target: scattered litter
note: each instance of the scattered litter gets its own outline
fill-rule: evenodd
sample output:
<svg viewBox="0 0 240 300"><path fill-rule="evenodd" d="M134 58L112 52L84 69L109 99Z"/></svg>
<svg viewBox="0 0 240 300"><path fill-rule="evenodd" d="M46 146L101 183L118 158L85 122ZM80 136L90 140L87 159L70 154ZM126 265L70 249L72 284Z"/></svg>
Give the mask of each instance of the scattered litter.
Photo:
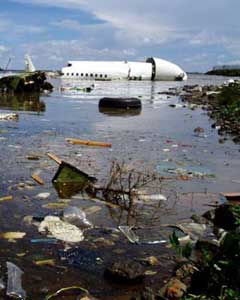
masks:
<svg viewBox="0 0 240 300"><path fill-rule="evenodd" d="M23 273L21 269L19 267L12 263L7 261L8 276L7 289L7 293L6 291L7 296L19 299L25 299L26 297L26 292L23 290L21 281L21 277Z"/></svg>
<svg viewBox="0 0 240 300"><path fill-rule="evenodd" d="M103 262L101 258L99 257L95 251L84 249L77 247L67 250L68 251L63 250L59 250L59 255L61 259L61 260L66 261L69 265L88 271L92 271L96 272L97 266L101 265Z"/></svg>
<svg viewBox="0 0 240 300"><path fill-rule="evenodd" d="M32 179L34 179L38 184L43 185L44 185L44 182L38 174L35 173L31 175Z"/></svg>
<svg viewBox="0 0 240 300"><path fill-rule="evenodd" d="M160 263L158 259L154 256L152 256L142 259L140 259L138 260L146 263L151 266L156 266L160 265Z"/></svg>
<svg viewBox="0 0 240 300"><path fill-rule="evenodd" d="M42 157L39 155L28 155L27 154L26 159L31 160L36 160L36 161L40 159Z"/></svg>
<svg viewBox="0 0 240 300"><path fill-rule="evenodd" d="M8 201L13 200L13 196L5 196L0 198L0 202Z"/></svg>
<svg viewBox="0 0 240 300"><path fill-rule="evenodd" d="M202 178L205 177L211 177L209 178L215 177L215 175L211 173L203 167L193 167L189 166L188 168L171 168L167 169L167 172L173 174L175 174L183 176L189 176Z"/></svg>
<svg viewBox="0 0 240 300"><path fill-rule="evenodd" d="M147 276L152 276L157 274L157 271L147 270L147 272L146 270L144 274Z"/></svg>
<svg viewBox="0 0 240 300"><path fill-rule="evenodd" d="M54 216L48 216L43 219L45 220L40 223L38 230L41 233L47 233L49 232L55 238L66 242L75 243L76 243L84 240L83 232L77 227L76 226L63 221L58 217Z"/></svg>
<svg viewBox="0 0 240 300"><path fill-rule="evenodd" d="M139 238L132 230L133 227L125 226L120 226L118 227L119 229L131 243L139 243Z"/></svg>
<svg viewBox="0 0 240 300"><path fill-rule="evenodd" d="M36 195L37 198L42 199L47 199L50 195L50 193L46 192L42 192L44 193L38 193L40 194Z"/></svg>
<svg viewBox="0 0 240 300"><path fill-rule="evenodd" d="M57 172L52 180L53 184L59 195L59 197L64 198L68 198L81 191L86 189L92 185L92 183L96 182L96 178L88 175L75 167L65 162L61 162Z"/></svg>
<svg viewBox="0 0 240 300"><path fill-rule="evenodd" d="M6 288L5 284L2 278L0 278L0 290L2 290Z"/></svg>
<svg viewBox="0 0 240 300"><path fill-rule="evenodd" d="M0 113L0 120L11 120L15 121L18 120L19 116L18 114L14 113Z"/></svg>
<svg viewBox="0 0 240 300"><path fill-rule="evenodd" d="M59 164L63 163L62 162L62 160L60 158L53 154L49 153L47 153L47 156L51 159L58 163Z"/></svg>
<svg viewBox="0 0 240 300"><path fill-rule="evenodd" d="M77 207L73 206L69 206L64 209L63 216L64 221L68 222L68 223L72 224L81 228L88 228L93 226L93 224L87 219L86 214L83 210Z"/></svg>
<svg viewBox="0 0 240 300"><path fill-rule="evenodd" d="M40 243L49 244L56 244L59 242L54 238L42 238L40 239L31 239L31 243L36 244Z"/></svg>
<svg viewBox="0 0 240 300"><path fill-rule="evenodd" d="M49 203L42 205L43 208L54 209L62 209L68 206L69 205L65 202L51 202L53 203Z"/></svg>
<svg viewBox="0 0 240 300"><path fill-rule="evenodd" d="M45 300L49 300L55 297L64 292L74 290L78 290L87 294L89 294L88 290L84 289L84 288L77 286L72 286L70 287L62 288L57 291L54 293L47 296L46 296Z"/></svg>
<svg viewBox="0 0 240 300"><path fill-rule="evenodd" d="M21 239L27 234L24 232L6 232L4 233L0 233L0 239L5 239L10 240Z"/></svg>
<svg viewBox="0 0 240 300"><path fill-rule="evenodd" d="M112 144L108 143L100 142L96 141L82 140L71 138L66 138L65 140L71 144L78 144L90 146L108 147L112 147Z"/></svg>
<svg viewBox="0 0 240 300"><path fill-rule="evenodd" d="M137 197L139 200L148 201L167 201L167 200L166 196L165 196L161 194L147 194L143 192L139 191L138 193L137 191Z"/></svg>
<svg viewBox="0 0 240 300"><path fill-rule="evenodd" d="M44 266L46 265L51 266L55 266L55 260L53 259L43 259L45 260L40 260L34 261L34 264L38 266Z"/></svg>

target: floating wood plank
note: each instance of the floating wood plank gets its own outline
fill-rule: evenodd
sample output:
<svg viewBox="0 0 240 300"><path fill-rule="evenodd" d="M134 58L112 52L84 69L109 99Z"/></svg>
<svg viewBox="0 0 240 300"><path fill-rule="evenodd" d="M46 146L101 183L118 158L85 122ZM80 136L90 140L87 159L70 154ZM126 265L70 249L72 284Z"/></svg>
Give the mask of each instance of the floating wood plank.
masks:
<svg viewBox="0 0 240 300"><path fill-rule="evenodd" d="M31 175L32 179L34 179L38 184L43 185L44 185L44 182L38 174L33 174Z"/></svg>
<svg viewBox="0 0 240 300"><path fill-rule="evenodd" d="M90 146L105 147L112 147L112 144L103 142L93 141L86 140L82 140L71 138L66 138L65 140L71 144L77 144Z"/></svg>
<svg viewBox="0 0 240 300"><path fill-rule="evenodd" d="M222 195L229 201L240 201L240 192L237 192L233 193L223 193Z"/></svg>
<svg viewBox="0 0 240 300"><path fill-rule="evenodd" d="M8 201L13 200L13 197L11 196L5 196L0 198L0 202Z"/></svg>
<svg viewBox="0 0 240 300"><path fill-rule="evenodd" d="M54 154L50 153L47 153L47 156L51 159L55 161L56 163L61 164L62 162L62 160Z"/></svg>
<svg viewBox="0 0 240 300"><path fill-rule="evenodd" d="M11 240L14 239L21 239L27 234L24 232L6 232L4 233L0 233L0 238L3 239Z"/></svg>

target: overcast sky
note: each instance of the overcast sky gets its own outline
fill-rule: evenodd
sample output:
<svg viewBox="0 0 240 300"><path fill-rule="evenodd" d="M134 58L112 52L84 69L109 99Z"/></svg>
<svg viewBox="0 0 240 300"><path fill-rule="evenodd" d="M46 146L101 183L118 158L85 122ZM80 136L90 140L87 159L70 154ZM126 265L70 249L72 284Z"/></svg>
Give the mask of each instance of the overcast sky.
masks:
<svg viewBox="0 0 240 300"><path fill-rule="evenodd" d="M154 56L167 59L180 65L185 71L205 71L218 64L233 63L240 63L240 0L112 0L1 0L0 19L0 66L4 67L11 57L11 68L24 68L24 54L29 53L38 69L60 69L69 60L93 59L98 60L102 59L107 60L143 60L147 57Z"/></svg>

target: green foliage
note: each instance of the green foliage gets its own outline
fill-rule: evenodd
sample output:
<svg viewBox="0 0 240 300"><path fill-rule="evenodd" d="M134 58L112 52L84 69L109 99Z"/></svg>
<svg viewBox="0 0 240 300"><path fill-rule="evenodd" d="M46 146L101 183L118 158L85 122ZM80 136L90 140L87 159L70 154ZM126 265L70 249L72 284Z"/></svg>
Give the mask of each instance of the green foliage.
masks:
<svg viewBox="0 0 240 300"><path fill-rule="evenodd" d="M174 230L172 234L169 238L170 242L172 246L172 248L174 248L178 255L186 258L189 259L191 255L192 251L192 246L190 242L189 241L186 245L182 246L181 245L175 231Z"/></svg>
<svg viewBox="0 0 240 300"><path fill-rule="evenodd" d="M240 69L231 69L233 70L228 69L225 69L221 70L212 70L207 72L206 74L209 75L214 75L229 76L240 76Z"/></svg>
<svg viewBox="0 0 240 300"><path fill-rule="evenodd" d="M236 225L240 225L240 205L236 206L234 206L232 207L232 211L234 214L236 218Z"/></svg>

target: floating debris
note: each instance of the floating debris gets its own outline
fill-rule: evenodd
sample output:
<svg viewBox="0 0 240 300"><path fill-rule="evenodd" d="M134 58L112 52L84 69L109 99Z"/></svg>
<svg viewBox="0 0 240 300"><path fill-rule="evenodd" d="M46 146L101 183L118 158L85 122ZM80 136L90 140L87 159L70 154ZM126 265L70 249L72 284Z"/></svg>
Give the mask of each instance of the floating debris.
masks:
<svg viewBox="0 0 240 300"><path fill-rule="evenodd" d="M59 195L59 197L64 198L68 198L81 191L85 190L91 186L95 181L96 183L96 178L91 176L90 176L82 171L71 165L67 163L62 161L53 179L52 180L53 184Z"/></svg>
<svg viewBox="0 0 240 300"><path fill-rule="evenodd" d="M108 143L100 142L96 141L82 140L71 138L66 138L65 140L71 144L78 144L90 146L99 147L112 147L112 144Z"/></svg>
<svg viewBox="0 0 240 300"><path fill-rule="evenodd" d="M73 206L69 206L64 209L63 216L64 221L77 226L81 228L89 228L93 226L93 224L87 219L86 214L83 210L77 207Z"/></svg>
<svg viewBox="0 0 240 300"><path fill-rule="evenodd" d="M13 200L13 196L5 196L0 198L0 202L8 201Z"/></svg>
<svg viewBox="0 0 240 300"><path fill-rule="evenodd" d="M32 179L34 179L38 184L42 185L46 184L44 182L38 174L35 173L31 175Z"/></svg>
<svg viewBox="0 0 240 300"><path fill-rule="evenodd" d="M125 226L120 226L118 227L120 231L124 234L131 243L137 243L138 245L139 241L139 238L132 230L133 227Z"/></svg>
<svg viewBox="0 0 240 300"><path fill-rule="evenodd" d="M15 121L19 119L19 115L15 113L0 113L0 120L8 120Z"/></svg>
<svg viewBox="0 0 240 300"><path fill-rule="evenodd" d="M34 261L34 264L38 266L44 266L46 265L51 266L55 266L55 260L53 259L43 259L45 260L40 260Z"/></svg>
<svg viewBox="0 0 240 300"><path fill-rule="evenodd" d="M77 227L76 226L63 221L58 217L54 216L48 216L43 219L45 220L40 223L38 230L41 233L49 233L54 237L57 239L67 242L72 243L77 243L84 240L83 232Z"/></svg>
<svg viewBox="0 0 240 300"><path fill-rule="evenodd" d="M40 194L36 195L37 198L42 199L47 199L51 194L47 192L42 192L44 193L38 193Z"/></svg>
<svg viewBox="0 0 240 300"><path fill-rule="evenodd" d="M21 239L27 234L24 232L6 232L4 233L0 233L0 239L5 239L10 240Z"/></svg>
<svg viewBox="0 0 240 300"><path fill-rule="evenodd" d="M49 203L42 205L43 208L54 209L61 209L65 208L68 204L65 202L51 202L53 203Z"/></svg>
<svg viewBox="0 0 240 300"><path fill-rule="evenodd" d="M21 277L23 273L23 272L19 267L12 263L7 261L8 276L7 289L7 293L6 291L7 296L14 298L20 299L24 300L26 297L26 292L23 290L21 281Z"/></svg>
<svg viewBox="0 0 240 300"><path fill-rule="evenodd" d="M59 290L54 293L47 296L46 296L45 300L49 300L55 297L64 292L73 290L77 290L83 292L87 294L89 294L88 290L85 289L81 287L77 286L70 286L72 287L67 287L59 289Z"/></svg>

